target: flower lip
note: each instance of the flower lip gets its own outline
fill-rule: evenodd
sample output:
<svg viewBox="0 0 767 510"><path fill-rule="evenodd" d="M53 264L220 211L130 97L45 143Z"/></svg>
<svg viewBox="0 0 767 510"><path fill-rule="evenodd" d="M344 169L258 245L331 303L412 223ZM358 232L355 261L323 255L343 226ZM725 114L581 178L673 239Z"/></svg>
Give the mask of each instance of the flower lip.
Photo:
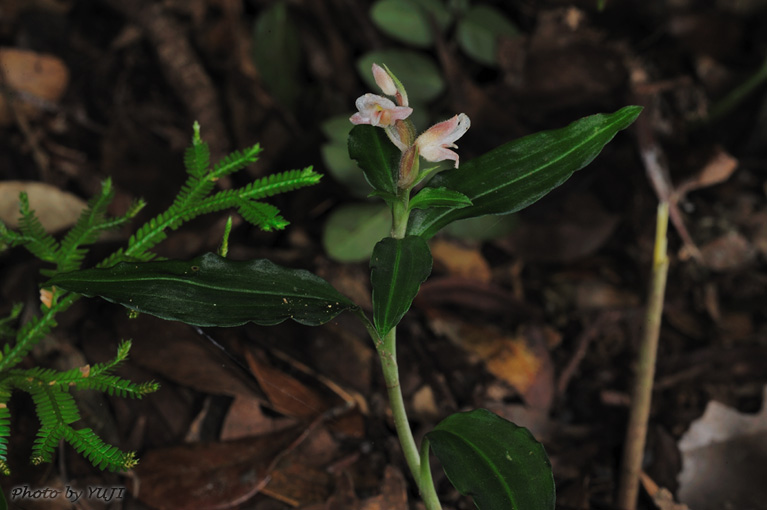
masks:
<svg viewBox="0 0 767 510"><path fill-rule="evenodd" d="M447 120L434 125L418 137L415 142L419 149L421 156L428 161L435 162L446 160L453 160L457 169L459 165L459 155L449 148L458 148L454 142L466 133L470 126L470 120L468 116L462 113Z"/></svg>
<svg viewBox="0 0 767 510"><path fill-rule="evenodd" d="M354 124L367 124L384 127L394 125L397 120L404 120L413 112L411 107L397 106L389 99L371 93L367 93L356 100L356 106L359 111L352 116L349 120Z"/></svg>

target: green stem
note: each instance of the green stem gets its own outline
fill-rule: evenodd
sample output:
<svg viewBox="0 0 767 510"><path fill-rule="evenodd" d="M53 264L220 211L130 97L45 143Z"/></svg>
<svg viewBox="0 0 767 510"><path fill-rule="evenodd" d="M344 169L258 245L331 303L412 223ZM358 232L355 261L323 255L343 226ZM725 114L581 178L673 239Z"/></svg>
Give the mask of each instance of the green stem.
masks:
<svg viewBox="0 0 767 510"><path fill-rule="evenodd" d="M410 471L418 486L422 499L426 506L427 510L442 510L429 472L428 478L424 476L421 464L421 455L414 439L408 420L401 388L396 357L396 328L393 328L384 338L379 353L394 423L403 452Z"/></svg>
<svg viewBox="0 0 767 510"><path fill-rule="evenodd" d="M658 207L652 274L645 319L645 325L640 347L636 377L633 388L630 415L626 435L616 507L621 510L632 510L636 509L642 462L646 440L648 421L650 412L654 377L669 261L667 254L667 229L669 214L669 202L661 202Z"/></svg>

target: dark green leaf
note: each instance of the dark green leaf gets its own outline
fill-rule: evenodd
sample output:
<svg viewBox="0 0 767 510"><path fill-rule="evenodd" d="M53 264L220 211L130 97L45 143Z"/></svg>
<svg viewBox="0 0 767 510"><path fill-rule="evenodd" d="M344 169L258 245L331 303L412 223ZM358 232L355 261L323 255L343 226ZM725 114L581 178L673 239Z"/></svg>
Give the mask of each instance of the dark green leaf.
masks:
<svg viewBox="0 0 767 510"><path fill-rule="evenodd" d="M327 322L344 310L356 308L354 304L324 280L308 271L285 268L264 259L249 261L233 261L211 253L187 261L170 261L139 263L121 263L111 268L85 270L56 275L48 284L89 296L98 296L136 311L199 326L235 326L250 322L262 325L275 325L289 318L306 325L318 325Z"/></svg>
<svg viewBox="0 0 767 510"><path fill-rule="evenodd" d="M366 260L370 257L373 247L376 242L390 233L391 227L391 212L383 203L365 204L348 204L335 209L327 219L323 235L323 245L328 255L335 260L343 262L357 262Z"/></svg>
<svg viewBox="0 0 767 510"><path fill-rule="evenodd" d="M445 188L435 188L425 187L410 200L410 209L424 209L430 207L443 207L460 208L468 206L472 203L465 195L459 192Z"/></svg>
<svg viewBox="0 0 767 510"><path fill-rule="evenodd" d="M367 125L357 125L351 130L348 140L349 156L358 163L370 185L376 190L396 194L396 188L397 176L401 154L400 150L389 140L383 129Z"/></svg>
<svg viewBox="0 0 767 510"><path fill-rule="evenodd" d="M472 496L478 510L553 510L555 506L555 487L550 463L542 445L536 441L527 429L520 427L484 409L479 409L470 412L453 414L438 424L426 437L449 479L461 494Z"/></svg>
<svg viewBox="0 0 767 510"><path fill-rule="evenodd" d="M420 285L429 276L432 266L432 259L428 245L423 238L416 236L408 236L403 239L384 238L374 248L370 264L371 268L372 298L374 313L374 325L382 337L398 324L410 307L419 289Z"/></svg>
<svg viewBox="0 0 767 510"><path fill-rule="evenodd" d="M433 43L433 35L429 17L433 16L438 26L443 30L449 24L451 16L449 12L439 0L379 0L371 7L370 16L373 22L383 31L390 36L407 44L420 47L430 47Z"/></svg>
<svg viewBox="0 0 767 510"><path fill-rule="evenodd" d="M261 78L270 92L278 99L283 106L292 109L300 93L303 80L299 79L299 71L302 65L301 60L302 51L300 33L290 16L286 1L277 1L260 15L256 21L253 33L253 57Z"/></svg>
<svg viewBox="0 0 767 510"><path fill-rule="evenodd" d="M372 91L378 93L379 89L372 74L371 69L373 63L380 65L385 64L405 86L412 107L414 103L431 101L441 94L444 89L445 84L438 66L432 57L414 51L393 49L371 52L364 55L357 61L357 69L360 75Z"/></svg>
<svg viewBox="0 0 767 510"><path fill-rule="evenodd" d="M335 180L344 185L349 192L356 197L363 198L369 195L370 191L370 186L363 172L360 168L349 156L346 138L343 143L333 142L322 145L321 150L322 157L326 170Z"/></svg>
<svg viewBox="0 0 767 510"><path fill-rule="evenodd" d="M500 36L512 37L518 34L518 29L502 12L495 8L487 5L478 5L471 8L460 20L457 30L457 39L461 49L478 62L490 66L497 66L497 43Z"/></svg>
<svg viewBox="0 0 767 510"><path fill-rule="evenodd" d="M412 211L407 233L429 238L442 228L455 220L491 214L509 214L527 207L567 180L574 172L584 167L594 159L617 132L629 126L641 112L642 108L637 106L628 106L612 114L598 114L581 119L564 128L533 134L505 144L477 158L462 164L458 169L449 170L439 174L429 183L429 187L445 187L462 193L470 199L473 205L459 209L433 209Z"/></svg>

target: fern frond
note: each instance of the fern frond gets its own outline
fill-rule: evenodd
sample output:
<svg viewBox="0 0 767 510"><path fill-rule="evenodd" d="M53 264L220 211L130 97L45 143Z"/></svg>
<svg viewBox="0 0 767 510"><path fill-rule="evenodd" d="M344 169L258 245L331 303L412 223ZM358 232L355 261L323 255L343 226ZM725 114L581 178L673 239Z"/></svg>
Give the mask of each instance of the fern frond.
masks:
<svg viewBox="0 0 767 510"><path fill-rule="evenodd" d="M20 210L21 216L19 220L19 229L24 238L23 244L27 250L41 260L49 262L55 262L58 244L52 235L46 232L40 221L35 214L34 210L30 209L29 201L27 193L21 192L19 197L20 203Z"/></svg>
<svg viewBox="0 0 767 510"><path fill-rule="evenodd" d="M11 327L11 323L17 319L20 314L23 307L23 303L17 303L13 305L8 317L0 319L0 340L7 338L13 337L16 335L16 331Z"/></svg>
<svg viewBox="0 0 767 510"><path fill-rule="evenodd" d="M280 230L285 228L290 223L279 214L279 209L272 205L266 203L248 200L238 199L237 201L239 214L247 221L265 231Z"/></svg>
<svg viewBox="0 0 767 510"><path fill-rule="evenodd" d="M135 456L135 452L124 452L114 446L107 444L96 434L91 429L87 428L75 430L70 427L65 427L63 433L63 438L79 453L87 458L92 464L100 469L108 469L109 471L124 470L134 467L138 461Z"/></svg>
<svg viewBox="0 0 767 510"><path fill-rule="evenodd" d="M215 164L211 176L215 179L234 173L257 161L262 149L259 143L254 145L241 151L234 151Z"/></svg>

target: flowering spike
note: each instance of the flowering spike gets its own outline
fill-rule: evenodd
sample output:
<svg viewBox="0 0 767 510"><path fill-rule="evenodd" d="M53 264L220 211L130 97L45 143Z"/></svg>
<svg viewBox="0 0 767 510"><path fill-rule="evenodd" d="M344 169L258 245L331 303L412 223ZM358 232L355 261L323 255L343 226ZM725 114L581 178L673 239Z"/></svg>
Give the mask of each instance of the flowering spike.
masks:
<svg viewBox="0 0 767 510"><path fill-rule="evenodd" d="M349 120L354 124L369 124L375 126L385 127L394 125L397 120L405 120L412 112L412 108L401 106L397 106L389 99L373 94L369 93L359 97L356 101L356 106L359 111L352 116Z"/></svg>
<svg viewBox="0 0 767 510"><path fill-rule="evenodd" d="M459 158L458 154L448 149L457 147L454 142L466 133L470 126L470 120L468 116L462 113L448 120L435 124L417 138L415 142L419 149L421 156L428 161L435 162L446 160L451 160L455 161L455 168L459 167Z"/></svg>

